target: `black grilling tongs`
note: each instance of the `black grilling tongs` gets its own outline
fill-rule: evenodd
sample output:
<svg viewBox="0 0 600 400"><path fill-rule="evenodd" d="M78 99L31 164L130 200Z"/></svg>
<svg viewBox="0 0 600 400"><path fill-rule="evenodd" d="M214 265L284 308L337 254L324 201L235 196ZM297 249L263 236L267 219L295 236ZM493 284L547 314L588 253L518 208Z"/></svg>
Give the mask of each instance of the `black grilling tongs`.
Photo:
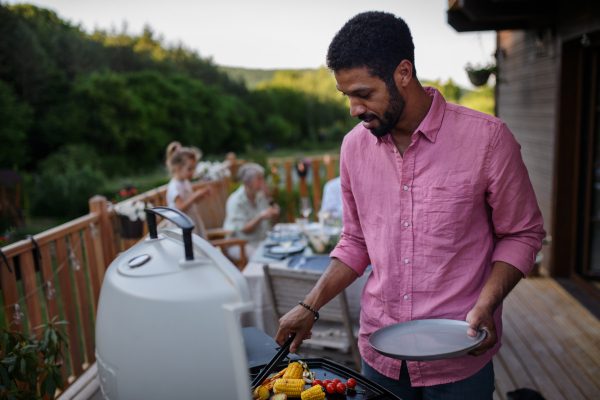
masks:
<svg viewBox="0 0 600 400"><path fill-rule="evenodd" d="M289 339L285 343L271 360L255 378L252 383L251 387L254 389L262 384L273 372L288 355L290 347L292 343L296 336L296 333L293 333Z"/></svg>

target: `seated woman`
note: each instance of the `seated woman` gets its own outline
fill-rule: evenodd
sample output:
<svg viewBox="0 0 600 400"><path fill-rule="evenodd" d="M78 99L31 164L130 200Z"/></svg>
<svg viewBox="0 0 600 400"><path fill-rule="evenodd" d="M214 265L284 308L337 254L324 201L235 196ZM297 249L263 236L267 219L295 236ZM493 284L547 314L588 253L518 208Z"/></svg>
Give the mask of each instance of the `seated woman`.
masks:
<svg viewBox="0 0 600 400"><path fill-rule="evenodd" d="M229 197L226 204L226 216L223 229L235 232L235 236L249 241L245 247L246 256L251 257L259 243L265 239L269 226L269 221L275 221L279 215L279 211L270 206L266 196L267 190L264 175L264 168L253 162L242 165L238 172L238 178L243 184L233 193ZM229 256L236 259L240 257L239 248L233 247L228 249Z"/></svg>

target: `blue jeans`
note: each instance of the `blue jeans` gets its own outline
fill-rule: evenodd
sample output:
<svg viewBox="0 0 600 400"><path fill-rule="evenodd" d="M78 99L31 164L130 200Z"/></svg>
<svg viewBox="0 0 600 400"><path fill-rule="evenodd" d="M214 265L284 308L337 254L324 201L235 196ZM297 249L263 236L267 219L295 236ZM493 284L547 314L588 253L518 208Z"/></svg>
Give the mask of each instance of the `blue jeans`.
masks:
<svg viewBox="0 0 600 400"><path fill-rule="evenodd" d="M400 376L398 380L389 378L376 371L363 360L362 364L364 376L379 384L403 400L436 400L440 399L449 400L492 400L494 389L494 373L492 361L491 361L479 371L472 376L456 382L431 386L419 387L412 387L409 376L406 361L402 361Z"/></svg>

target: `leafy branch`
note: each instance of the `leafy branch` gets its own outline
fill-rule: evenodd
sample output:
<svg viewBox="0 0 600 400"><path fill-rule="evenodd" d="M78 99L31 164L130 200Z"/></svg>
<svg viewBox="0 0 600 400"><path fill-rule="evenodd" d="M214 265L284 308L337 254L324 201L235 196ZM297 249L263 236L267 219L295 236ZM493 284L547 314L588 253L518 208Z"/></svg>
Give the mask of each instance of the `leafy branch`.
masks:
<svg viewBox="0 0 600 400"><path fill-rule="evenodd" d="M9 329L12 323L7 327L0 327L0 400L18 400L41 399L46 393L51 400L53 400L57 388L61 390L64 385L61 370L63 357L62 346L67 346L65 334L57 327L68 323L64 321L57 321L58 315L48 323L34 328L34 330L43 329L38 341L34 333L23 333Z"/></svg>

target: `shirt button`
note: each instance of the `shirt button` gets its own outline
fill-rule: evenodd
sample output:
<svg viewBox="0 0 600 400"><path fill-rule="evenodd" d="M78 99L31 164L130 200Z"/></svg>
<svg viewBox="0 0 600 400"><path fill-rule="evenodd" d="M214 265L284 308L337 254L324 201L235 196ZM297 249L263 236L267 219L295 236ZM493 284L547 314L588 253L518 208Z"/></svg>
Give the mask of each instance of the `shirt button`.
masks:
<svg viewBox="0 0 600 400"><path fill-rule="evenodd" d="M404 297L405 300L409 298L408 297L406 294Z"/></svg>
<svg viewBox="0 0 600 400"><path fill-rule="evenodd" d="M408 186L404 186L403 188L404 190L408 190Z"/></svg>
<svg viewBox="0 0 600 400"><path fill-rule="evenodd" d="M404 263L409 263L409 260L407 259L403 260L406 262Z"/></svg>
<svg viewBox="0 0 600 400"><path fill-rule="evenodd" d="M393 150L394 153L397 153L397 149L395 147Z"/></svg>
<svg viewBox="0 0 600 400"><path fill-rule="evenodd" d="M410 226L409 225L408 222L405 222L404 225L406 227Z"/></svg>

